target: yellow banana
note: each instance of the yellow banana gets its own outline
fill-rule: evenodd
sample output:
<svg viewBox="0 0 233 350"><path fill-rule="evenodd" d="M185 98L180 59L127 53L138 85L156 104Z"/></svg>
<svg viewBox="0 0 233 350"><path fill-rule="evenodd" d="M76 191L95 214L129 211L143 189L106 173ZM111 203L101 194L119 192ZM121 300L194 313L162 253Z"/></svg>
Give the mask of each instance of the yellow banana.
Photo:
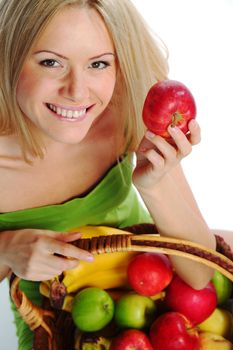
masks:
<svg viewBox="0 0 233 350"><path fill-rule="evenodd" d="M97 271L80 278L69 280L65 282L63 281L66 287L67 293L74 293L79 290L83 288L90 287L95 287L105 289L109 289L116 288L124 286L127 286L127 277L126 266L120 266L122 267L112 269L102 270Z"/></svg>
<svg viewBox="0 0 233 350"><path fill-rule="evenodd" d="M63 279L59 281L66 287L67 295L75 293L79 290L86 287L98 287L104 289L109 289L127 287L127 267L131 259L139 252L114 252L112 253L96 254L93 262L80 261L79 265L75 269L64 271L63 274ZM72 232L82 232L82 238L88 238L106 235L126 234L128 233L115 228L100 226L87 226L81 227L72 230ZM50 297L50 287L53 281L59 279L57 278L47 281L43 281L40 286L40 292L45 296ZM65 295L63 306L66 309L70 307L64 305L70 305L70 298L68 303Z"/></svg>
<svg viewBox="0 0 233 350"><path fill-rule="evenodd" d="M105 281L101 288L106 289L124 286L126 282L126 271L128 265L133 256L137 255L137 252L114 252L112 253L106 253L98 255L96 253L95 257L94 262L88 263L90 262L81 261L77 267L71 270L64 271L64 277L62 281L66 287L68 293L75 292L84 286L89 285L101 287L101 280ZM106 235L125 234L125 232L118 229L100 226L98 227L85 226L74 230L82 233L82 238L88 238ZM99 275L100 271L104 271L105 272ZM114 270L115 272L115 283L114 280ZM122 276L118 279L117 276ZM98 279L97 275L100 276ZM109 284L106 282L109 281ZM124 276L123 270L125 274Z"/></svg>
<svg viewBox="0 0 233 350"><path fill-rule="evenodd" d="M128 289L127 288L128 284L126 270L121 268L118 269L113 269L100 271L89 276L85 279L77 282L80 283L69 286L72 291L72 286L75 291L85 288L90 287L95 287L103 289L112 289L117 288L120 286L124 286L125 290L123 291L126 293ZM68 288L67 290L68 294L65 296L63 304L62 309L67 311L71 311L73 300L75 293L70 292Z"/></svg>

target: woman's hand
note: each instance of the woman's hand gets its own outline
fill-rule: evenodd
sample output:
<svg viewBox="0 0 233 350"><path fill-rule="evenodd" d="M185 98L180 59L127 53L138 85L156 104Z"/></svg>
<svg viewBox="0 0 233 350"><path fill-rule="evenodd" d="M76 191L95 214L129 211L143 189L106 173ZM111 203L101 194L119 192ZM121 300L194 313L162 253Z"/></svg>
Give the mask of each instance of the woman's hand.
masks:
<svg viewBox="0 0 233 350"><path fill-rule="evenodd" d="M69 243L80 238L81 234L79 233L62 233L46 230L24 229L21 230L0 232L0 263L7 266L18 276L27 280L37 281L48 280L60 274L64 271L76 267L78 264L79 260L92 261L93 257L89 252L80 249Z"/></svg>
<svg viewBox="0 0 233 350"><path fill-rule="evenodd" d="M137 153L137 163L133 175L133 181L138 190L149 191L173 168L178 165L179 162L191 152L192 146L199 143L201 138L200 135L200 128L196 120L192 120L189 124L189 135L185 136L179 128L175 127L169 126L168 130L175 145L172 145L163 138L157 135L147 132L139 146Z"/></svg>

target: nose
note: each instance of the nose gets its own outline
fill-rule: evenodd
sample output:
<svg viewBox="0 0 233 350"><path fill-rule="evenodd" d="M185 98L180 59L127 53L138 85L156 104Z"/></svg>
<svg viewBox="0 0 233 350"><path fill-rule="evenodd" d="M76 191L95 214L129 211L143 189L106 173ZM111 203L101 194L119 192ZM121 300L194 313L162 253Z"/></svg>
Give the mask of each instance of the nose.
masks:
<svg viewBox="0 0 233 350"><path fill-rule="evenodd" d="M78 72L70 71L63 82L62 93L64 97L73 101L82 101L86 100L89 96L89 89L87 79L85 72Z"/></svg>

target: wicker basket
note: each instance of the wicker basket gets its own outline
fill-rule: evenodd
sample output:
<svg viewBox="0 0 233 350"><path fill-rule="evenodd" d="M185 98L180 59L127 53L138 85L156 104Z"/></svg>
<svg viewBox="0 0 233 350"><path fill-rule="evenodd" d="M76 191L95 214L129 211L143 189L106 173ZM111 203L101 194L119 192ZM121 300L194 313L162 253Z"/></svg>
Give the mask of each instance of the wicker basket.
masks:
<svg viewBox="0 0 233 350"><path fill-rule="evenodd" d="M94 254L109 253L119 251L158 252L170 255L179 256L199 262L220 272L233 282L233 254L230 248L220 236L216 235L217 247L217 251L208 249L203 246L189 241L163 237L156 235L156 229L154 225L148 224L143 224L126 228L124 231L127 231L125 235L120 234L108 236L106 231L106 236L95 237L86 239L80 239L72 243L77 247L85 249ZM12 274L10 286L11 297L21 316L34 333L33 350L73 350L75 346L74 343L75 326L72 320L70 313L60 310L54 309L50 304L48 299L44 298L43 306L39 307L33 304L19 288L20 279Z"/></svg>

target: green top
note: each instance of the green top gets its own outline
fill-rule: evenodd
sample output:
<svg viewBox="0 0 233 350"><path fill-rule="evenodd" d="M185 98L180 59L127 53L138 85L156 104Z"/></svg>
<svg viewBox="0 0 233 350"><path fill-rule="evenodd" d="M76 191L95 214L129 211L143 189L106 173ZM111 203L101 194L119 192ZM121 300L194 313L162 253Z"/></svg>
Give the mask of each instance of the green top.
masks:
<svg viewBox="0 0 233 350"><path fill-rule="evenodd" d="M89 225L104 225L122 228L130 225L148 221L148 213L143 209L138 200L136 192L131 184L132 168L132 157L126 155L122 161L111 168L104 177L90 193L83 197L71 199L61 204L51 205L0 214L0 231L27 228L45 229L59 231L66 231L78 226Z"/></svg>
<svg viewBox="0 0 233 350"><path fill-rule="evenodd" d="M58 231L67 231L78 226L89 225L102 225L121 228L140 223L152 222L150 215L140 200L132 184L132 157L129 155L123 158L121 162L118 163L110 169L96 187L85 196L80 198L75 198L58 205L52 205L0 214L0 231L27 228L48 229ZM33 334L21 318L13 304L12 309L14 313L15 321L17 327L18 343L18 350L32 350ZM39 283L22 280L20 286L33 303L41 305L41 296L39 292Z"/></svg>

